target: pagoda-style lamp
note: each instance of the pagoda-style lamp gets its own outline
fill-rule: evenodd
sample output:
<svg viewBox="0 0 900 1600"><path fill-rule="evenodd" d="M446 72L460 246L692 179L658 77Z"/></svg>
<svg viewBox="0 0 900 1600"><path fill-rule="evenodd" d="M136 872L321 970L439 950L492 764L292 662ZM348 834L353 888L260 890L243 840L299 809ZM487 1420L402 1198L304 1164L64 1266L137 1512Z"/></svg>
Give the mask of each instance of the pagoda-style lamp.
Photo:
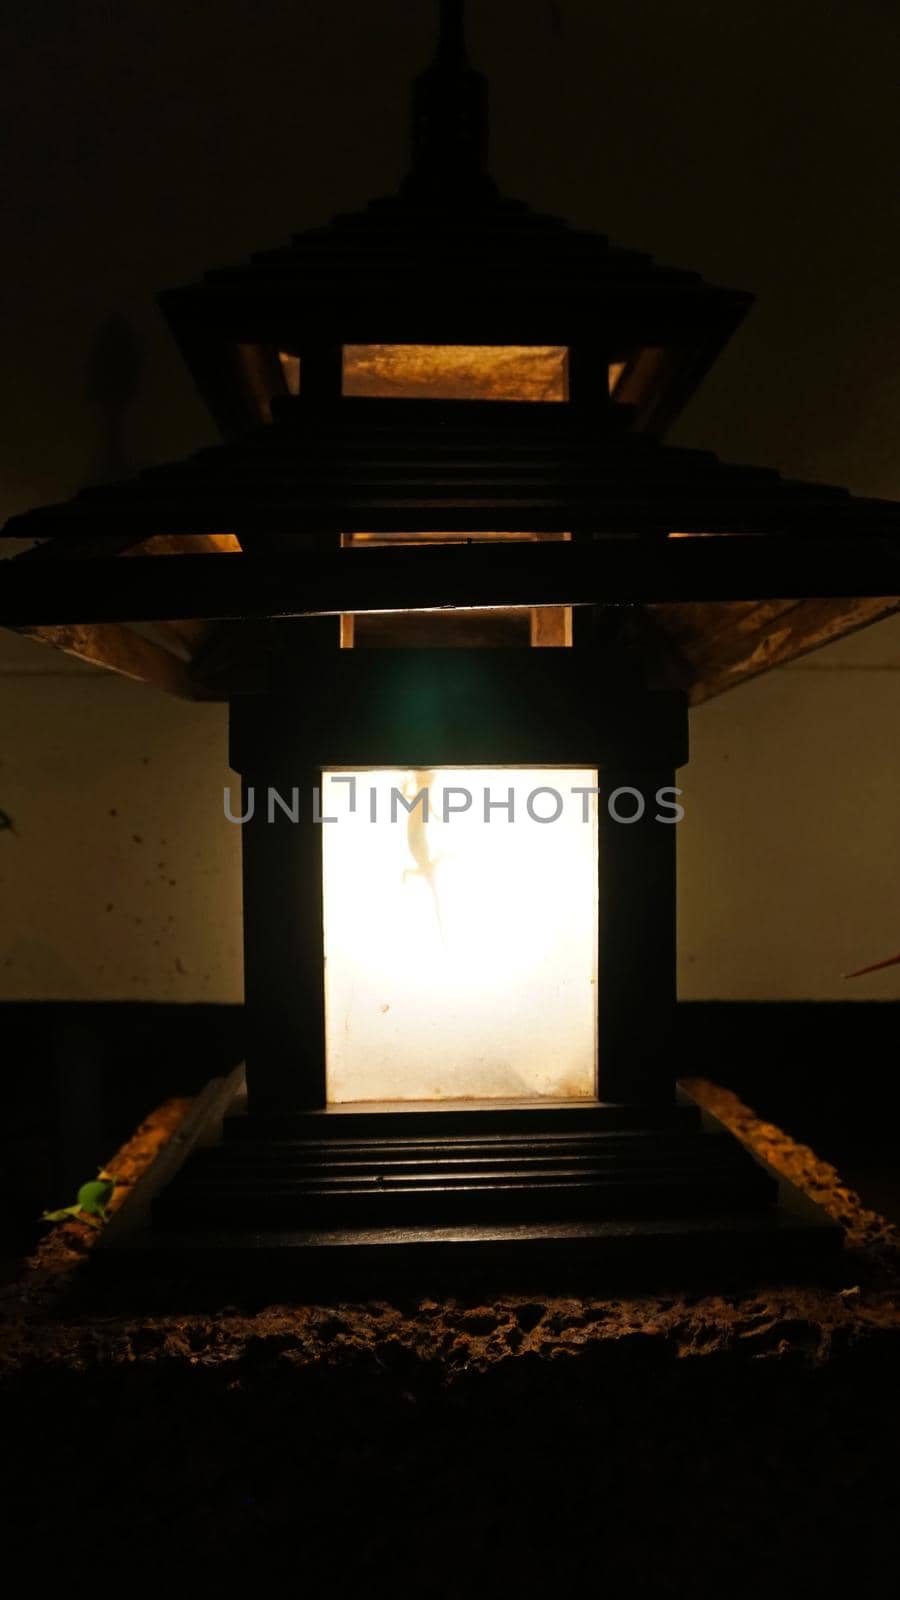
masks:
<svg viewBox="0 0 900 1600"><path fill-rule="evenodd" d="M488 172L487 85L467 60L462 0L440 0L441 28L436 58L414 87L412 129L413 167L398 194L295 238L288 247L260 253L244 266L209 273L201 283L166 292L161 306L208 405L228 437L271 417L273 402L291 392L331 399L342 393L487 394L593 402L610 392L627 409L627 426L659 434L677 415L752 303L748 294L709 285L695 273L673 269L500 195Z"/></svg>
<svg viewBox="0 0 900 1600"><path fill-rule="evenodd" d="M12 625L199 618L225 621L194 662L206 691L230 699L231 763L242 784L230 814L242 820L247 1038L246 1093L216 1144L194 1153L155 1204L153 1229L131 1243L231 1271L238 1259L391 1260L559 1251L679 1273L693 1264L820 1262L838 1236L680 1093L675 1008L675 854L679 769L688 757L683 664L629 603L893 593L898 509L666 446L658 439L746 308L748 298L668 269L500 197L486 171L485 87L466 61L461 4L444 0L438 57L415 91L413 170L396 197L164 298L166 313L227 442L220 448L17 520L10 531L72 541L87 554L154 536L239 540L240 556L74 560L54 584L52 562L12 562L0 619Z"/></svg>

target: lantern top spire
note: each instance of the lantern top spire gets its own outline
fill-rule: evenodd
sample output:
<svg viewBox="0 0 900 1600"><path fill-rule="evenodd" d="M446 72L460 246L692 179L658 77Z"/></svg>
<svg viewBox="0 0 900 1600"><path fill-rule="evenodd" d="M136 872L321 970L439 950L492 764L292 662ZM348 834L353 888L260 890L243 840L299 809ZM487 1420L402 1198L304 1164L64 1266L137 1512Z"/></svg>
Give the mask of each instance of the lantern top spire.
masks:
<svg viewBox="0 0 900 1600"><path fill-rule="evenodd" d="M482 195L495 190L487 171L489 139L488 92L486 79L470 65L467 46L465 0L439 0L439 27L437 48L433 61L415 81L412 93L412 169L403 188L407 190L474 191Z"/></svg>
<svg viewBox="0 0 900 1600"><path fill-rule="evenodd" d="M439 27L438 55L461 65L467 65L466 22L466 0L438 0L440 16Z"/></svg>
<svg viewBox="0 0 900 1600"><path fill-rule="evenodd" d="M467 48L465 0L438 0L435 55L412 87L412 160L399 192L297 234L284 246L255 253L247 262L209 272L201 282L165 292L160 303L191 370L221 430L230 438L272 417L272 406L298 381L307 402L316 392L316 371L330 394L341 394L342 351L352 345L546 346L570 351L569 370L595 376L575 379L569 396L593 392L604 413L613 369L616 401L629 407L635 429L661 433L674 420L748 308L750 296L705 283L696 273L671 268L503 194L489 175L488 82L471 64Z"/></svg>

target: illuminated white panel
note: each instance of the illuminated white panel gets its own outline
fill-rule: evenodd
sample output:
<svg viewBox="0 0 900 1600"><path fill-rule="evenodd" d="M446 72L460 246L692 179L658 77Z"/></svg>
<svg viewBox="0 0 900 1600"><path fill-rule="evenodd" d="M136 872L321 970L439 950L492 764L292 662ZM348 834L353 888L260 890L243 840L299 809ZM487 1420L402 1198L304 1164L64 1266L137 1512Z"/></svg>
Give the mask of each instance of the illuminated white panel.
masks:
<svg viewBox="0 0 900 1600"><path fill-rule="evenodd" d="M357 772L355 812L350 809L351 789L336 771L325 775L323 790L323 837L325 906L327 1096L329 1101L587 1098L596 1094L597 799L572 793L573 788L596 787L597 773L589 769L457 768L414 772L401 769ZM495 807L485 822L485 799L506 802L512 792L513 814ZM530 814L549 818L559 807L551 790L562 798L562 813L556 821L537 821ZM429 800L427 821L424 800L406 809L424 789Z"/></svg>

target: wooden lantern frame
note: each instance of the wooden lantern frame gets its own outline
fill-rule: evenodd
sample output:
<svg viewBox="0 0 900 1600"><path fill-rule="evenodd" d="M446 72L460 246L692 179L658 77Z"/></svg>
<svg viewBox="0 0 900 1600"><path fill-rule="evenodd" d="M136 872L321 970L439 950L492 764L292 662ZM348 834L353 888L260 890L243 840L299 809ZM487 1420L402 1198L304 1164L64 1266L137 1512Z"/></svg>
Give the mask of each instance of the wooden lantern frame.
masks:
<svg viewBox="0 0 900 1600"><path fill-rule="evenodd" d="M749 307L750 300L502 197L488 174L486 89L466 57L462 0L442 0L438 55L414 91L413 166L398 195L162 296L163 311L225 441L220 446L12 519L5 532L38 544L2 566L0 624L178 693L230 700L231 760L246 788L301 790L300 822L260 806L243 828L248 1104L228 1085L205 1150L181 1143L130 1260L178 1271L272 1272L281 1265L376 1266L450 1263L590 1260L662 1273L711 1263L806 1266L835 1252L838 1231L767 1173L675 1091L675 827L654 821L655 806L627 826L599 811L598 1101L489 1110L360 1113L326 1106L322 841L308 798L331 767L596 766L602 787L670 788L687 755L687 690L694 702L900 606L900 508L660 442ZM370 342L563 346L568 351L566 403L355 398L342 393L343 348ZM573 649L339 651L336 618L349 613L574 606ZM545 543L353 550L340 547L348 529L400 535L425 528L455 536L491 531L571 534ZM300 358L300 395L290 392L279 353ZM732 635L721 614L724 601L740 601L742 622ZM129 1256L109 1248L116 1275ZM611 401L609 367L622 367Z"/></svg>
<svg viewBox="0 0 900 1600"><path fill-rule="evenodd" d="M284 1112L326 1108L322 836L310 798L329 768L476 766L591 766L601 773L601 788L634 787L650 802L660 789L674 787L676 770L687 760L687 709L684 694L604 685L602 664L591 650L348 650L318 657L314 688L305 669L303 689L237 697L231 703L230 760L244 784L243 862L245 986L248 1027L247 1087L251 1111ZM598 1028L599 1091L602 1101L654 1106L675 1099L675 1066L672 1045L675 997L675 826L655 820L655 804L649 803L634 823L617 822L603 804L599 809L599 905ZM281 809L249 804L249 790L262 795L271 787L301 796L300 819L296 822Z"/></svg>

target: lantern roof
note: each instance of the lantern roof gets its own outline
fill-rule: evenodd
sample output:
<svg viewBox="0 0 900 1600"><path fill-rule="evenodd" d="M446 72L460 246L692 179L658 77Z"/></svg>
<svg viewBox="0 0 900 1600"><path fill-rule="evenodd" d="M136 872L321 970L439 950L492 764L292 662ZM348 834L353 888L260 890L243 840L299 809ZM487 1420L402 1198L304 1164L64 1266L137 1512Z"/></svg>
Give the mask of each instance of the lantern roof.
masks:
<svg viewBox="0 0 900 1600"><path fill-rule="evenodd" d="M329 405L296 398L276 404L273 423L173 464L151 468L128 482L87 489L65 504L34 510L7 523L8 534L41 540L32 551L2 565L0 623L184 695L226 695L241 684L249 660L252 680L280 670L284 645L270 630L280 619L383 612L571 605L616 608L651 682L687 689L696 702L900 608L900 506L824 485L793 482L768 469L724 465L710 452L675 448L630 429L627 408L608 405L605 429L593 408L561 404L342 399ZM397 548L396 536L425 529L454 539L430 548ZM378 535L392 548L341 549L346 529ZM570 541L519 542L525 538L565 532ZM474 538L487 527L502 544Z"/></svg>
<svg viewBox="0 0 900 1600"><path fill-rule="evenodd" d="M500 193L488 170L488 96L484 78L468 62L462 0L443 0L436 58L413 86L410 170L397 193L298 234L282 247L259 251L243 264L209 271L200 282L163 293L160 304L204 398L226 435L269 417L272 399L287 391L279 354L300 355L311 347L384 344L555 345L583 349L593 361L621 366L616 397L631 405L632 425L661 431L671 422L745 314L752 296L709 284L698 273L662 265L645 253L615 246L606 236L577 227Z"/></svg>
<svg viewBox="0 0 900 1600"><path fill-rule="evenodd" d="M594 408L562 404L342 399L327 406L298 398L276 404L273 423L178 462L152 468L126 482L89 488L62 505L40 508L8 521L5 534L40 542L0 567L0 623L117 672L193 697L229 693L229 655L277 663L272 637L253 631L260 620L370 612L575 605L617 609L652 682L685 688L695 703L900 609L900 504L850 495L846 490L784 479L771 470L723 465L712 453L675 448L630 429L626 408L607 404L604 428ZM429 548L340 549L339 532L355 530L393 534L424 529L455 535L463 542ZM484 544L464 537L483 530L572 533L570 542Z"/></svg>
<svg viewBox="0 0 900 1600"><path fill-rule="evenodd" d="M722 463L711 451L677 448L631 430L627 407L608 406L610 424L601 430L594 410L544 402L378 400L348 397L330 404L290 397L275 404L274 421L236 440L203 449L185 459L149 468L128 481L86 488L69 501L24 513L8 522L6 531L16 537L121 536L129 543L156 536L232 534L244 548L268 536L334 545L334 535L351 530L402 534L426 529L463 535L482 531L580 532L585 537L750 534L780 537L900 534L900 504L854 496L843 488L786 479L772 469Z"/></svg>
<svg viewBox="0 0 900 1600"><path fill-rule="evenodd" d="M444 0L438 55L413 92L413 168L397 195L163 299L197 382L226 434L224 444L11 519L3 532L36 543L0 568L0 623L111 669L190 696L227 692L227 658L237 632L253 656L260 620L385 611L563 606L621 608L649 677L702 699L900 609L900 506L782 477L772 470L723 464L710 452L673 448L659 438L747 307L747 296L721 290L500 196L487 170L486 89L466 56L461 0ZM569 399L364 399L342 392L341 357L348 344L478 345L545 345L531 379L568 351ZM408 536L422 532L454 536L453 547L342 549L347 533ZM290 394L289 364L300 357L300 395ZM504 543L477 541L488 529Z"/></svg>

